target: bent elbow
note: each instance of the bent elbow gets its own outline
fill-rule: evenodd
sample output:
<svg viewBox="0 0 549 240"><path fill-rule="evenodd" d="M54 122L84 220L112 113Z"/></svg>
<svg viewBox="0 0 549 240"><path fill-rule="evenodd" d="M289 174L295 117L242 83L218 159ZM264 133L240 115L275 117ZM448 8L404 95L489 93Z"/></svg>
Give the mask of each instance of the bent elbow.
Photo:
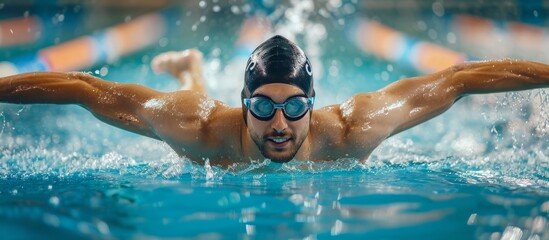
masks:
<svg viewBox="0 0 549 240"><path fill-rule="evenodd" d="M453 66L447 69L448 73L448 77L446 79L444 86L444 90L446 94L450 94L454 96L456 101L458 100L467 94L468 89L467 80L466 82L467 76L467 70L470 64L466 63L462 63Z"/></svg>

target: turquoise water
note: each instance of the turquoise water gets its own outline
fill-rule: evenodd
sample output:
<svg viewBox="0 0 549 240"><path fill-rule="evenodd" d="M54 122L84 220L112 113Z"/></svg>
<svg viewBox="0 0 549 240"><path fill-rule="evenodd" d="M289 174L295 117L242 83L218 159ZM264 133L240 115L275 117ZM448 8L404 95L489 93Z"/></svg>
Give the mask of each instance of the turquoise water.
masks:
<svg viewBox="0 0 549 240"><path fill-rule="evenodd" d="M212 180L187 173L171 178L153 178L133 173L120 174L118 170L79 174L75 176L63 178L53 177L47 178L5 179L1 199L2 232L26 238L43 237L45 233L54 240L61 237L172 238L243 238L250 237L265 238L323 238L333 236L348 238L375 238L394 239L443 238L456 239L487 238L497 232L519 231L525 236L546 236L545 216L547 208L547 197L540 188L511 186L474 180L462 173L446 169L430 170L427 164L414 164L409 166L387 166L378 168L313 172L296 170L269 165L236 175L215 176ZM138 172L144 168L136 167L134 171Z"/></svg>
<svg viewBox="0 0 549 240"><path fill-rule="evenodd" d="M351 239L548 239L549 233L549 163L547 132L549 111L545 106L549 101L545 90L469 97L461 100L447 113L388 140L377 149L367 164L351 159L336 159L328 163L293 162L278 164L264 160L223 169L207 164L197 165L177 156L163 143L119 130L97 121L87 111L75 106L27 105L0 104L0 235L2 239L148 238L259 239L320 239L333 237ZM243 68L232 56L232 44L219 39L235 40L234 26L245 16L237 15L231 28L222 31L214 25L227 19L205 12L187 16L182 32L199 23L196 31L189 35L176 33L168 38L169 43L149 48L110 64L101 64L86 70L98 75L102 67L109 70L102 78L114 81L138 83L161 90L175 90L178 86L167 75L153 75L148 65L154 55L163 51L197 47L206 54L205 66L208 90L212 96L233 104L235 96L226 89L227 85L239 88L239 75L231 72ZM303 47L314 52L315 46L323 49L316 58L318 106L339 102L355 93L374 90L398 78L418 75L414 71L360 52L343 39L339 25L323 20L316 20L331 33ZM219 67L235 64L236 70ZM307 39L307 35L295 33L299 39ZM388 78L379 77L381 72L387 72ZM202 13L209 21L199 21Z"/></svg>

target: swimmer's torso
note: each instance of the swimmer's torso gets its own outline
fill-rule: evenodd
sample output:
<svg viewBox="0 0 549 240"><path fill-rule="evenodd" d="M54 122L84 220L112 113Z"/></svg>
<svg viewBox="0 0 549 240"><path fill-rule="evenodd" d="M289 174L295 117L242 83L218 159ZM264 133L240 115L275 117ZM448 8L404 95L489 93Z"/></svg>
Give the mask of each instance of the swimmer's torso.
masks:
<svg viewBox="0 0 549 240"><path fill-rule="evenodd" d="M246 162L265 159L249 135L247 127L243 120L242 108L231 108L219 102L196 95L190 98L188 94L181 94L181 96L171 96L164 99L159 98L156 102L164 104L156 109L145 109L144 114L158 137L169 145L179 155L200 163L209 160L211 164L228 165L237 162ZM310 125L310 131L294 158L295 160L328 161L344 158L366 159L372 151L384 138L383 134L366 127L357 128L347 125L338 104L313 110ZM188 101L199 101L194 104Z"/></svg>

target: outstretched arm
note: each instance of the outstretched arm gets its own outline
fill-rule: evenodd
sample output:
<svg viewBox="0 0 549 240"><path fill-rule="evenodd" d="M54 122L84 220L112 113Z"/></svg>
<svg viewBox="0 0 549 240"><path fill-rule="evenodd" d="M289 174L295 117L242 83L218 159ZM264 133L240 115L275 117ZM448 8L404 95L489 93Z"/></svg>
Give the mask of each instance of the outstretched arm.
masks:
<svg viewBox="0 0 549 240"><path fill-rule="evenodd" d="M342 112L351 112L345 118L350 127L362 126L366 123L373 127L377 127L377 133L383 139L435 117L449 108L459 99L467 94L484 93L524 90L536 88L549 87L549 65L529 61L505 59L501 60L464 63L433 74L398 81L376 92L368 94L360 94L352 97L346 102L341 105Z"/></svg>
<svg viewBox="0 0 549 240"><path fill-rule="evenodd" d="M140 114L146 101L163 94L143 86L128 84L123 84L105 81L85 73L75 72L69 73L41 72L39 73L28 73L0 78L0 102L23 104L38 103L65 104L77 104L87 109L91 112L99 119L107 123L126 130L157 139L159 138L149 126Z"/></svg>

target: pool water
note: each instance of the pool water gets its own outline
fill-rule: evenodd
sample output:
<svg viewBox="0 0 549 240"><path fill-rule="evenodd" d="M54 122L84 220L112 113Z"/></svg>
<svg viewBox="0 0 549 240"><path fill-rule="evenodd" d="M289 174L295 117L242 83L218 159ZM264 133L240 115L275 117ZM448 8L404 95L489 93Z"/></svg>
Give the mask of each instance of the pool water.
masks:
<svg viewBox="0 0 549 240"><path fill-rule="evenodd" d="M412 164L408 166L388 166L365 169L304 171L289 167L274 166L270 164L236 175L217 175L211 179L190 174L167 178L153 178L133 173L121 174L118 170L89 173L63 178L56 177L12 178L4 180L0 213L2 217L2 231L14 238L42 238L45 233L53 239L62 237L171 238L199 238L214 239L255 237L260 238L321 238L335 236L346 238L446 238L453 239L490 238L495 234L521 234L525 236L547 236L546 222L547 198L539 188L510 186L471 179L462 173L446 169L431 170L428 164ZM147 169L136 166L136 172Z"/></svg>
<svg viewBox="0 0 549 240"><path fill-rule="evenodd" d="M78 107L37 105L29 106L3 105L3 125L0 161L0 231L3 239L40 238L192 238L217 239L248 238L277 238L282 239L339 237L343 238L424 239L544 239L548 236L549 192L549 160L547 156L547 141L529 135L521 139L522 129L511 135L489 133L499 126L480 115L464 120L460 117L471 110L465 101L442 116L387 141L375 151L369 162L360 163L352 159L341 159L326 163L294 162L283 164L272 163L267 160L235 165L227 170L209 165L197 165L177 156L163 143L124 132L98 122L86 111ZM488 146L481 152L470 142ZM472 110L486 113L490 112L481 106ZM461 138L466 138L466 143L458 144ZM513 96L502 95L502 101Z"/></svg>
<svg viewBox="0 0 549 240"><path fill-rule="evenodd" d="M548 135L549 97L543 89L523 92L466 97L441 116L389 139L374 152L368 162L361 163L354 159L335 159L331 162L318 163L292 161L281 165L263 159L223 169L209 163L198 165L175 155L166 144L113 128L96 120L87 111L75 106L0 104L0 239L73 239L86 238L188 239L320 239L333 237L348 239L549 239L549 148ZM100 64L87 70L108 80L143 84L164 91L176 90L178 86L169 76L153 74L148 65L153 56L163 51L197 47L204 52L207 86L211 96L237 106L234 94L223 88L228 84L239 86L239 76L230 75L231 71L219 66L237 63L229 57L233 45L221 40L223 35L234 39L230 29L212 26L222 21L213 13L204 13L208 21L200 22L200 15L187 14L184 22L190 30L197 23L199 29L186 38L176 34L170 38L170 43L149 48L109 64ZM317 20L331 33L312 42L324 50L316 58L318 107L339 102L356 93L378 89L396 79L420 74L408 68L359 52L338 32L340 25ZM301 39L311 39L287 29L278 29ZM245 16L238 15L236 23ZM107 74L98 70L108 68ZM314 45L306 48L314 52Z"/></svg>

